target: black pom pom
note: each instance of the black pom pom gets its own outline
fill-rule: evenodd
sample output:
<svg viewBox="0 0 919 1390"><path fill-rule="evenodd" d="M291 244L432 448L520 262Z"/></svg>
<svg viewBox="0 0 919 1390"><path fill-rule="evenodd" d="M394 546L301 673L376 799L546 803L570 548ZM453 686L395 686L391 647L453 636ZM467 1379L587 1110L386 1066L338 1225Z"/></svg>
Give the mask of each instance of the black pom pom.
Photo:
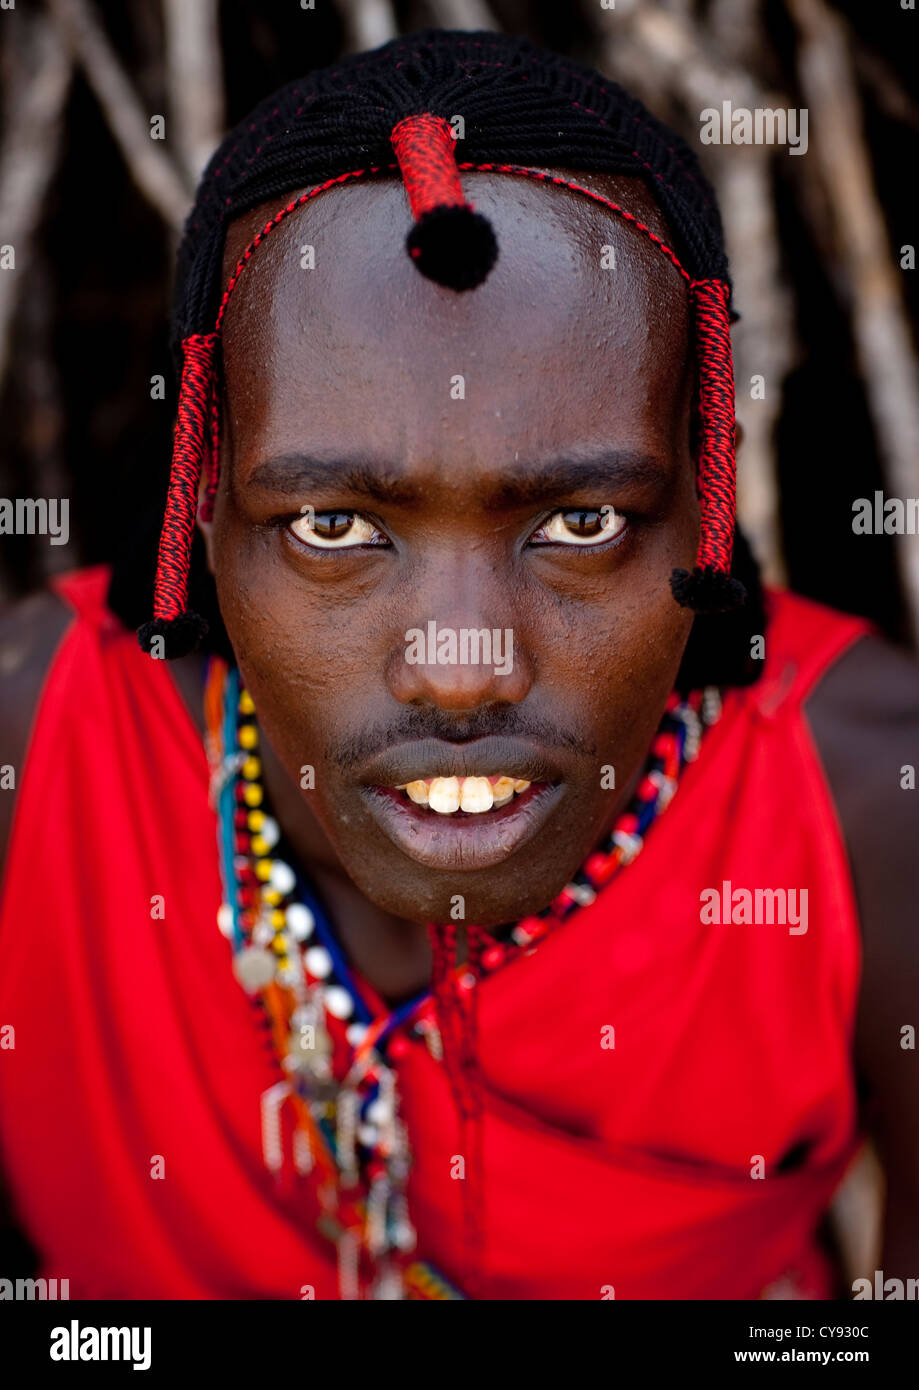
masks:
<svg viewBox="0 0 919 1390"><path fill-rule="evenodd" d="M139 643L144 651L152 654L153 640L158 637L163 638L163 649L156 653L160 656L170 660L183 656L196 649L208 630L208 625L205 619L193 612L187 611L174 620L154 619L142 625L138 630Z"/></svg>
<svg viewBox="0 0 919 1390"><path fill-rule="evenodd" d="M407 238L407 249L416 266L426 277L443 286L458 291L473 289L483 282L495 263L498 253L497 243L490 223L485 217L466 206L440 206L429 210L414 224Z"/></svg>
<svg viewBox="0 0 919 1390"><path fill-rule="evenodd" d="M746 599L746 592L742 583L732 576L710 566L696 566L691 572L676 568L672 573L670 583L674 597L681 606L688 607L699 613L720 613L732 611L743 605Z"/></svg>

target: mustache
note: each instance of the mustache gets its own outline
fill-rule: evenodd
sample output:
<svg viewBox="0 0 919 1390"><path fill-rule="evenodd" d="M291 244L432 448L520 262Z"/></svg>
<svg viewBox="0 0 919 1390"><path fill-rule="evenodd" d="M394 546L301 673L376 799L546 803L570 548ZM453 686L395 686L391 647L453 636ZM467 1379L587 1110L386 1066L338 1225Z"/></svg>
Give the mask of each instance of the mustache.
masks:
<svg viewBox="0 0 919 1390"><path fill-rule="evenodd" d="M326 745L325 758L347 776L363 763L397 744L418 740L434 740L450 743L463 743L490 737L526 739L548 747L563 748L583 756L597 756L597 748L594 742L583 734L524 713L516 707L501 709L485 707L460 716L431 708L406 707L396 720L375 723L343 740Z"/></svg>

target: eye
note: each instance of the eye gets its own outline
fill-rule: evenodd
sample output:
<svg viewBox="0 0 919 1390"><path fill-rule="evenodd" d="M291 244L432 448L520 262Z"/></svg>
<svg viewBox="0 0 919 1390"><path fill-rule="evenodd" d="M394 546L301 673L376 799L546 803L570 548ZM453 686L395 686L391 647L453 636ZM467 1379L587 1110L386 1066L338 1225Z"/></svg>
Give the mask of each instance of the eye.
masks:
<svg viewBox="0 0 919 1390"><path fill-rule="evenodd" d="M627 518L608 505L598 508L573 508L556 512L532 535L531 540L540 543L559 543L581 547L595 545L611 540L625 528Z"/></svg>
<svg viewBox="0 0 919 1390"><path fill-rule="evenodd" d="M290 522L288 529L299 539L314 548L335 549L353 548L364 545L385 543L385 537L371 522L358 513L344 510L310 511Z"/></svg>

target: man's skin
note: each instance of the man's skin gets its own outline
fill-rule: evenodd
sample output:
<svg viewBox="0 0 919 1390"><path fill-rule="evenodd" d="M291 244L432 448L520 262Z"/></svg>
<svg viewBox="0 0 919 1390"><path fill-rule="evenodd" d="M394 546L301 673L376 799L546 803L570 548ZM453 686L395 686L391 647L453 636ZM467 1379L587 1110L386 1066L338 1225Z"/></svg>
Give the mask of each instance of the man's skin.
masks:
<svg viewBox="0 0 919 1390"><path fill-rule="evenodd" d="M395 180L364 181L324 195L276 229L257 252L231 297L222 337L225 383L220 486L214 522L203 528L224 619L258 712L267 794L300 860L307 866L355 966L391 1001L424 987L431 969L425 922L448 919L455 894L464 896L466 919L497 929L548 904L628 801L674 680L693 619L670 596L669 571L693 563L699 531L689 427L693 381L686 286L664 256L634 229L574 193L507 177L476 174L465 177L468 195L495 225L501 258L483 287L460 296L425 281L405 256L405 192ZM900 1048L900 1029L919 1022L917 793L900 789L900 766L919 761L919 669L882 641L868 637L849 651L816 688L807 711L839 810L859 906L865 953L854 1061L885 1164L888 1187L883 1267L886 1277L919 1277L919 1105L915 1053ZM437 867L396 845L374 813L375 786L457 771L502 773L510 756L530 757L553 787L543 820L515 849L471 846L469 820L434 827L451 838ZM56 599L43 594L0 620L0 666L13 716L0 745L0 761L20 767L40 682L68 617ZM485 665L408 664L405 633L433 619L442 628L512 629L514 669L504 676ZM541 528L560 512L606 507L625 517L625 529L597 545L546 543ZM314 507L320 535L329 511L366 517L384 543L333 550L312 548L298 519L304 506ZM666 241L670 236L648 192L634 181L582 173L578 180L633 210ZM270 204L230 227L223 269L224 284L248 241L276 208ZM171 670L201 726L201 657L175 662ZM390 751L417 739L436 740L415 768ZM316 246L316 269L299 268L303 243ZM601 247L615 247L616 270L601 268ZM314 768L315 790L298 788L304 765ZM603 766L615 767L616 791L602 788ZM307 479L292 455L319 462ZM466 380L464 400L450 391L458 374ZM484 738L515 740L483 753Z"/></svg>

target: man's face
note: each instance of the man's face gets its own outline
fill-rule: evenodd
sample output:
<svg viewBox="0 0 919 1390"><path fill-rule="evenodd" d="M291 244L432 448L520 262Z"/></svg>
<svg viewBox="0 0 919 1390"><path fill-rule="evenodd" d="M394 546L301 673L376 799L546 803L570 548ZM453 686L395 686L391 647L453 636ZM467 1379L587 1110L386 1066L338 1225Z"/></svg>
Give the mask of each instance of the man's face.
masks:
<svg viewBox="0 0 919 1390"><path fill-rule="evenodd" d="M495 927L546 907L606 830L649 746L674 680L692 620L669 593L670 570L693 565L698 535L698 511L689 441L691 390L686 286L661 252L632 227L575 193L509 176L466 174L466 196L493 221L500 260L483 286L461 295L435 285L417 273L403 249L411 219L398 180L364 181L321 195L277 228L255 254L231 297L222 338L226 388L219 496L207 543L222 613L264 734L296 785L310 766L315 787L301 792L339 861L361 891L381 909L412 921L448 921L461 894L465 920ZM425 781L430 802L449 807L454 784L432 788L432 778L510 777L532 784L495 809L446 814L413 801L400 785ZM578 181L617 201L668 238L654 204L638 182L584 174ZM251 212L229 229L224 284L242 250L276 206ZM487 804L488 792L476 783L466 788L468 804Z"/></svg>

